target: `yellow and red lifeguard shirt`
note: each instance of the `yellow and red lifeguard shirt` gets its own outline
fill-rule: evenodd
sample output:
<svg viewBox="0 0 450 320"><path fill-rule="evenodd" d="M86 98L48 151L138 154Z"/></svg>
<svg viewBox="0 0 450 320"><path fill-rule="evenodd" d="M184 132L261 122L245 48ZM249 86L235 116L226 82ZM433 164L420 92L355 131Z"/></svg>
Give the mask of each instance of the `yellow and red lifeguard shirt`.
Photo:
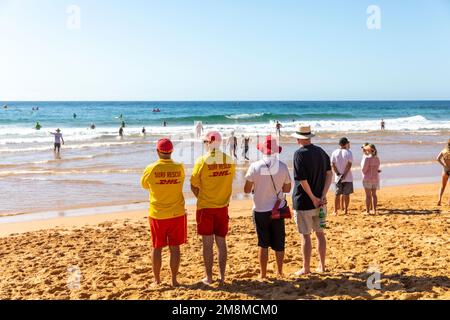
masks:
<svg viewBox="0 0 450 320"><path fill-rule="evenodd" d="M185 214L185 202L183 194L183 185L185 177L185 173L183 165L170 159L160 159L146 168L141 179L141 184L143 188L149 190L150 196L150 217L154 219L160 219L160 220L173 218L181 216Z"/></svg>
<svg viewBox="0 0 450 320"><path fill-rule="evenodd" d="M214 208L222 208L228 206L229 204L232 193L232 185L235 173L236 167L235 163L231 157L218 150L213 150L198 159L194 167L190 182L195 187L200 189L197 204L197 209Z"/></svg>

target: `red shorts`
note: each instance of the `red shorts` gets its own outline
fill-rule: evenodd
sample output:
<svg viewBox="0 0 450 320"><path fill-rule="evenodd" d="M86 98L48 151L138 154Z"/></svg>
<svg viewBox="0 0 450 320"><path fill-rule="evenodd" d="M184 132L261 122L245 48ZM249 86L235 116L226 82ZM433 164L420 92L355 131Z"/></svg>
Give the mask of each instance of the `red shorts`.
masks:
<svg viewBox="0 0 450 320"><path fill-rule="evenodd" d="M178 246L187 243L187 217L188 216L184 215L179 217L168 219L164 219L162 220L150 218L150 226L153 248L162 248L166 246Z"/></svg>
<svg viewBox="0 0 450 320"><path fill-rule="evenodd" d="M197 230L199 235L206 236L215 235L221 237L226 237L228 233L229 226L229 222L228 207L222 208L213 208L201 209L197 210L196 214L197 226Z"/></svg>

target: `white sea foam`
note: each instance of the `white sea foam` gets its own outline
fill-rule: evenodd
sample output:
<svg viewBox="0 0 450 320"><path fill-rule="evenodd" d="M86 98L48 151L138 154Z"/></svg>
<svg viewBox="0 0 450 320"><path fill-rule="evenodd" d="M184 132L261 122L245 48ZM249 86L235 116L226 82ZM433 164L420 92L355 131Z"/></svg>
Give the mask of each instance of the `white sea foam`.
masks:
<svg viewBox="0 0 450 320"><path fill-rule="evenodd" d="M358 132L360 133L378 131L380 128L380 120L314 120L310 121L302 121L282 122L283 127L282 131L286 133L294 132L299 123L311 125L314 131L319 132ZM415 116L398 118L385 120L386 126L386 130L394 132L418 132L425 131L429 132L450 131L450 121L429 120L419 114ZM35 144L51 144L53 141L53 137L49 132L44 130L38 131L33 129L8 126L0 126L0 145ZM106 139L116 139L118 135L118 130L114 127L99 127L95 130L83 128L62 128L62 132L66 141L75 142L79 142ZM275 130L275 122L273 121L267 123L247 124L212 124L204 125L204 130L217 130L226 133L234 131L238 134L242 134L251 135L273 133ZM147 135L162 135L169 136L183 140L190 139L194 139L194 126L170 126L166 127L156 126L146 126ZM127 127L124 131L125 136L131 136L138 137L141 133L142 126L137 127ZM242 114L229 116L242 119L258 114ZM66 146L66 148L81 148L84 146ZM49 147L39 147L35 150L45 150ZM11 148L0 148L0 151L6 151ZM121 144L128 142L122 141L116 143ZM88 146L103 146L91 144ZM113 144L115 142L107 142Z"/></svg>
<svg viewBox="0 0 450 320"><path fill-rule="evenodd" d="M232 115L226 116L226 118L235 120L244 119L248 119L262 117L262 116L270 114L271 113L255 113L251 114L242 114Z"/></svg>

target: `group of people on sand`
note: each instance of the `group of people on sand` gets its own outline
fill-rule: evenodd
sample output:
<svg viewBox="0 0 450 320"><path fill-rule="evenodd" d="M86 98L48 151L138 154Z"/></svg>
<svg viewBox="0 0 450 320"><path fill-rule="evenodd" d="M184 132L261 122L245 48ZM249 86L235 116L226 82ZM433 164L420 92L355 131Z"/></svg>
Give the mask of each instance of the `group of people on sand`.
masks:
<svg viewBox="0 0 450 320"><path fill-rule="evenodd" d="M339 148L332 153L331 158L331 162L336 188L335 192L334 215L339 214L340 209L347 215L350 203L350 196L354 192L352 168L354 160L350 142L345 136L339 140ZM362 181L366 196L366 209L364 214L377 213L377 202L378 204L377 192L380 188L380 168L381 164L375 144L366 143L361 147L363 154L361 164Z"/></svg>
<svg viewBox="0 0 450 320"><path fill-rule="evenodd" d="M299 276L310 273L310 264L312 251L311 234L315 232L318 242L319 265L317 272L326 272L326 249L325 226L327 200L326 196L332 183L333 174L330 158L324 150L312 143L313 134L309 126L300 126L293 135L300 147L293 156L294 167L292 179L286 164L278 159L282 149L276 137L268 136L256 146L263 158L251 164L245 176L244 192L253 195L253 221L258 240L260 271L260 278L267 279L267 269L269 248L275 251L278 278L283 276L283 266L285 247L285 220L293 216L286 200L286 193L290 192L293 184L293 204L294 218L298 231L302 237L303 267L295 274ZM219 283L223 284L226 278L227 256L228 249L226 239L229 229L229 206L236 167L234 158L221 151L222 135L216 131L211 131L202 136L207 152L196 161L190 180L191 190L197 199L196 224L198 234L202 237L205 278L201 281L208 286L214 282L213 271L214 254L213 253L214 243L218 249ZM141 179L141 187L148 190L150 195L149 219L152 242L152 262L155 284L161 284L161 256L163 247L169 246L172 285L178 286L177 276L180 264L180 246L187 243L187 216L183 191L185 172L183 165L170 159L175 147L169 139L162 139L157 142L156 148L159 160L147 167Z"/></svg>

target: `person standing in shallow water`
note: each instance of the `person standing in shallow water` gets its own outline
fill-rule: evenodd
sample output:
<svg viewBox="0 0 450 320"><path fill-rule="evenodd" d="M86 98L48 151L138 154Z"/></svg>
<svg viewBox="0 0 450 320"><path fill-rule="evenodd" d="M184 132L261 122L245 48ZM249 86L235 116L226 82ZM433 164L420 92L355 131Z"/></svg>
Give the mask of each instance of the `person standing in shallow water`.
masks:
<svg viewBox="0 0 450 320"><path fill-rule="evenodd" d="M242 137L242 144L241 148L243 149L242 155L244 158L244 160L249 161L248 155L249 149L250 139L251 141L250 137L245 137L243 134Z"/></svg>
<svg viewBox="0 0 450 320"><path fill-rule="evenodd" d="M50 132L54 137L54 151L56 155L59 155L60 153L61 145L61 141L64 146L64 142L65 143L60 129L59 128L55 131L57 132Z"/></svg>

